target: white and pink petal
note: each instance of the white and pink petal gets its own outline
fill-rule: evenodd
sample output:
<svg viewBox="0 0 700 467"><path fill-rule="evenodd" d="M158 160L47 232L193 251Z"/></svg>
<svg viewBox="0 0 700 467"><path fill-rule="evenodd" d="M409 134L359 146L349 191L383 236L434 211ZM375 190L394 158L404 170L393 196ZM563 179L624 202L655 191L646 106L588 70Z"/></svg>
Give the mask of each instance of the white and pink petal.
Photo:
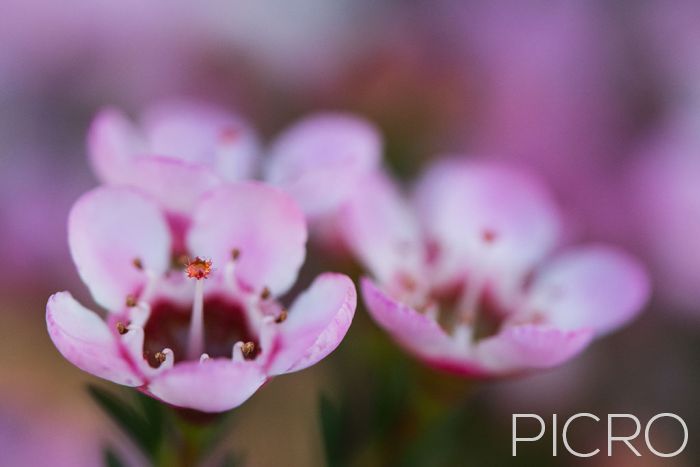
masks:
<svg viewBox="0 0 700 467"><path fill-rule="evenodd" d="M415 353L426 356L443 353L452 353L456 344L449 334L445 332L436 320L423 313L419 312L384 292L371 280L367 278L362 278L361 287L363 298L369 313L376 323L403 345Z"/></svg>
<svg viewBox="0 0 700 467"><path fill-rule="evenodd" d="M149 107L142 117L143 128L148 140L151 153L209 167L215 170L221 169L219 175L229 181L247 179L253 175L257 162L257 138L249 126L238 116L220 107L195 100L181 99L173 99L163 101ZM236 158L231 161L219 158L224 157Z"/></svg>
<svg viewBox="0 0 700 467"><path fill-rule="evenodd" d="M550 195L537 178L527 172L492 163L470 161L463 158L453 158L437 163L428 170L417 186L415 200L420 219L429 236L440 248L443 260L451 262L450 267L492 272L496 275L522 276L544 258L558 242L560 233L560 214Z"/></svg>
<svg viewBox="0 0 700 467"><path fill-rule="evenodd" d="M266 382L266 377L258 364L248 361L235 362L228 359L210 359L203 362L191 361L180 363L160 374L151 381L147 389L150 394L167 403L180 407L193 409L205 412L221 412L237 407L253 395Z"/></svg>
<svg viewBox="0 0 700 467"><path fill-rule="evenodd" d="M534 370L550 368L560 365L578 354L587 347L594 336L594 331L588 327L574 330L562 330L549 325L525 324L523 325L507 326L494 336L486 338L478 342L475 349L475 357L488 372L495 376L502 376L522 373Z"/></svg>
<svg viewBox="0 0 700 467"><path fill-rule="evenodd" d="M158 206L149 198L130 188L101 187L84 194L74 205L69 215L68 228L68 237L71 254L82 279L87 285L96 301L110 311L119 311L124 308L127 297L131 295L137 296L146 286L149 281L162 275L170 265L171 239L166 219Z"/></svg>
<svg viewBox="0 0 700 467"><path fill-rule="evenodd" d="M283 132L271 146L266 173L266 180L291 194L299 203L307 215L316 216L332 211L345 201L362 185L361 181L364 176L378 168L382 149L382 143L380 133L371 123L350 114L336 113L320 113L306 117Z"/></svg>
<svg viewBox="0 0 700 467"><path fill-rule="evenodd" d="M203 195L221 185L223 181L210 167L165 156L150 155L135 159L131 165L132 172L128 180L123 184L136 188L152 197L168 212L180 216L189 217L196 205Z"/></svg>
<svg viewBox="0 0 700 467"><path fill-rule="evenodd" d="M273 295L283 294L293 284L304 259L307 231L304 215L292 198L278 189L256 182L241 182L218 188L203 198L195 211L191 228L188 234L187 243L191 254L212 259L215 268L223 268L231 261L235 250L235 277L247 288L261 292L266 286Z"/></svg>
<svg viewBox="0 0 700 467"><path fill-rule="evenodd" d="M268 373L272 375L302 370L320 361L336 349L346 334L353 319L357 303L357 295L355 287L351 279L344 275L336 273L324 273L317 277L309 288L298 296L288 312L288 317L284 322L279 324L279 332L273 344L273 354L269 363Z"/></svg>
<svg viewBox="0 0 700 467"><path fill-rule="evenodd" d="M595 329L598 334L608 333L629 322L642 310L650 295L650 281L646 271L637 259L616 248L599 244L573 248L557 256L536 275L527 300L527 311L544 316L548 322L563 329L574 329L584 327Z"/></svg>
<svg viewBox="0 0 700 467"><path fill-rule="evenodd" d="M100 111L93 121L89 130L87 143L89 159L94 171L100 180L108 184L121 184L128 180L132 174L131 164L136 157L148 150L146 141L143 136L130 120L119 110L108 108Z"/></svg>
<svg viewBox="0 0 700 467"><path fill-rule="evenodd" d="M399 274L415 278L423 265L424 253L424 246L418 224L408 204L403 198L397 186L384 174L376 173L366 179L353 196L340 210L337 217L338 228L347 246L372 274L381 282L390 282Z"/></svg>
<svg viewBox="0 0 700 467"><path fill-rule="evenodd" d="M79 303L67 292L60 292L50 297L47 305L46 320L49 334L56 347L66 359L82 370L104 379L127 386L139 386L144 383L138 371L126 356L118 342L116 332L109 329L106 323L96 314Z"/></svg>

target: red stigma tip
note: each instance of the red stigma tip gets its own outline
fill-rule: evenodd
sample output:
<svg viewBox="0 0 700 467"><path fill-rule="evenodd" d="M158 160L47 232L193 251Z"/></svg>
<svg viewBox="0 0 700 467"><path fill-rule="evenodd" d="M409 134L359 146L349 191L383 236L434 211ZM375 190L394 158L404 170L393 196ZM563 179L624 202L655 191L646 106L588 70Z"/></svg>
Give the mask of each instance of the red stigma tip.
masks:
<svg viewBox="0 0 700 467"><path fill-rule="evenodd" d="M198 280L202 279L206 279L212 271L212 260L204 259L196 256L194 260L188 260L185 269L186 274L189 278L193 278Z"/></svg>

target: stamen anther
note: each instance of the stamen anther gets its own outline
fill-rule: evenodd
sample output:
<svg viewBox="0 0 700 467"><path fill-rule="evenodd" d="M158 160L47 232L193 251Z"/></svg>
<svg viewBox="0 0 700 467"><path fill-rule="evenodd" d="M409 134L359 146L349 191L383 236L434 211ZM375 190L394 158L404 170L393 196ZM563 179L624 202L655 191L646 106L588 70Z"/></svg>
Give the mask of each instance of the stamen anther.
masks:
<svg viewBox="0 0 700 467"><path fill-rule="evenodd" d="M127 325L126 325L120 321L116 323L116 328L119 334L122 335L126 334L128 331Z"/></svg>
<svg viewBox="0 0 700 467"><path fill-rule="evenodd" d="M271 293L270 289L266 286L265 286L262 291L260 297L262 300L266 300L270 298L271 294Z"/></svg>
<svg viewBox="0 0 700 467"><path fill-rule="evenodd" d="M199 362L202 363L210 359L210 357L207 353L203 353L200 357L200 358Z"/></svg>
<svg viewBox="0 0 700 467"><path fill-rule="evenodd" d="M185 270L186 273L189 278L193 278L199 280L208 278L208 277L212 270L212 261L208 259L204 259L198 256L193 260L188 260Z"/></svg>
<svg viewBox="0 0 700 467"><path fill-rule="evenodd" d="M164 362L166 359L166 354L163 352L159 351L154 354L154 356L155 360L160 364Z"/></svg>
<svg viewBox="0 0 700 467"><path fill-rule="evenodd" d="M237 248L235 248L231 250L231 259L234 261L238 260L238 259L240 256L240 250Z"/></svg>
<svg viewBox="0 0 700 467"><path fill-rule="evenodd" d="M254 342L250 341L245 343L241 346L241 351L245 359L253 359L254 357L255 350L255 346Z"/></svg>
<svg viewBox="0 0 700 467"><path fill-rule="evenodd" d="M132 262L133 265L136 269L143 270L143 264L141 259L139 258L134 258Z"/></svg>
<svg viewBox="0 0 700 467"><path fill-rule="evenodd" d="M136 296L132 294L128 294L126 298L126 306L130 308L131 308L135 307L138 303Z"/></svg>
<svg viewBox="0 0 700 467"><path fill-rule="evenodd" d="M288 311L286 309L282 309L279 314L275 319L275 323L279 324L283 322L287 319L288 315Z"/></svg>

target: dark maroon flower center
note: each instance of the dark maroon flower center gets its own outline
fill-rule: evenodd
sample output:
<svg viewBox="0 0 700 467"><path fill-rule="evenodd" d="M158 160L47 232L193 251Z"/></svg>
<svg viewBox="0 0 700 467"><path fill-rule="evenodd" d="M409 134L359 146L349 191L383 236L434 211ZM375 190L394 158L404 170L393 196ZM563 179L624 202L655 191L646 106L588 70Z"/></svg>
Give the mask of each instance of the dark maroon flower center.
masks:
<svg viewBox="0 0 700 467"><path fill-rule="evenodd" d="M220 296L213 296L205 299L203 308L204 312L204 351L212 358L220 357L231 358L233 346L236 342L253 343L255 349L253 357L260 352L259 338L248 322L244 309L239 303ZM145 326L144 356L152 367L159 367L157 354L165 348L170 348L174 354L175 362L181 361L186 358L188 337L192 307L177 304L167 301L156 301L151 308L151 314Z"/></svg>
<svg viewBox="0 0 700 467"><path fill-rule="evenodd" d="M497 334L507 315L507 311L500 306L492 290L488 287L484 287L480 292L475 302L475 309L473 314L475 321L471 322L474 327L474 340L480 340ZM453 332L454 328L460 324L463 316L460 308L461 300L468 285L465 281L447 288L432 290L427 303L436 303L440 311L438 315L438 323L449 333Z"/></svg>

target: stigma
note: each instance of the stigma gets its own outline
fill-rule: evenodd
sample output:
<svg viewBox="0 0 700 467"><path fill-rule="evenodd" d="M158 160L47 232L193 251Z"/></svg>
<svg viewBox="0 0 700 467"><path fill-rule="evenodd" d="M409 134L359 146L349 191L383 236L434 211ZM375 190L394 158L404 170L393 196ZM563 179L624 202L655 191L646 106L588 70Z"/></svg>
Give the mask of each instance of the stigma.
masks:
<svg viewBox="0 0 700 467"><path fill-rule="evenodd" d="M212 271L212 260L204 259L198 256L193 260L188 260L185 269L186 274L189 278L193 278L199 280L208 278L208 277Z"/></svg>

